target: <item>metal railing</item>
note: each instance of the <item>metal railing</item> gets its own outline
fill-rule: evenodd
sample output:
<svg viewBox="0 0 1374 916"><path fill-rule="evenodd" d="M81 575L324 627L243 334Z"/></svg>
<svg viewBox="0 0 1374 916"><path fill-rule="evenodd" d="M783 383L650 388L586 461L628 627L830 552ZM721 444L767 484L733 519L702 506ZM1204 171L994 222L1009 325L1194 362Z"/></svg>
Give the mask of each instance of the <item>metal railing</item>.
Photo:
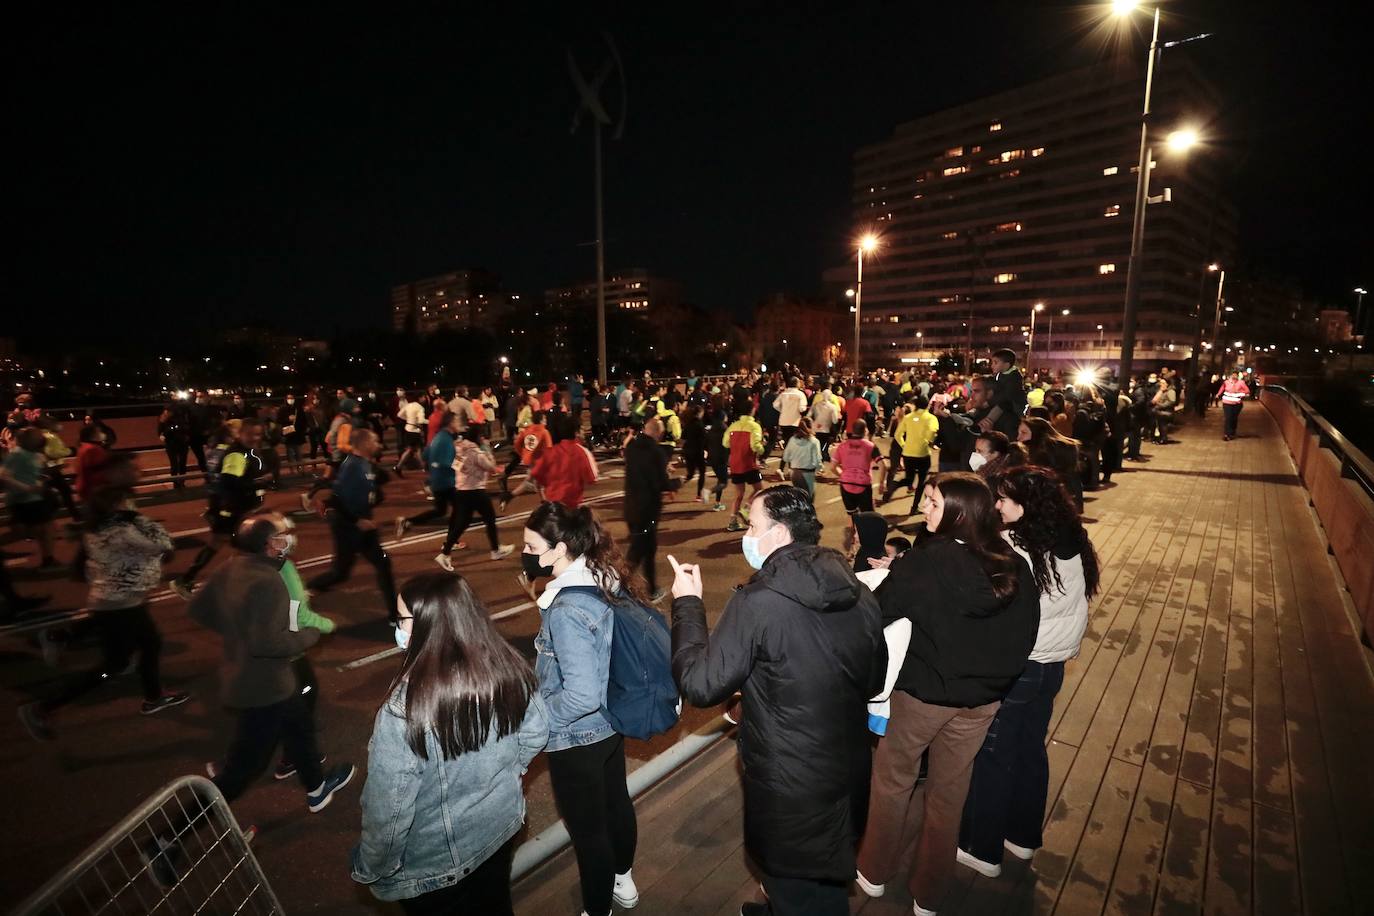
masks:
<svg viewBox="0 0 1374 916"><path fill-rule="evenodd" d="M13 911L16 916L74 916L78 914L203 914L209 916L244 914L280 914L284 912L233 815L216 786L204 777L186 776L167 785L145 801Z"/></svg>
<svg viewBox="0 0 1374 916"><path fill-rule="evenodd" d="M1300 396L1280 385L1265 385L1263 390L1275 393L1287 398L1290 404L1303 419L1308 432L1316 436L1319 447L1330 450L1339 461L1341 477L1355 481L1373 501L1374 499L1374 461L1346 437Z"/></svg>

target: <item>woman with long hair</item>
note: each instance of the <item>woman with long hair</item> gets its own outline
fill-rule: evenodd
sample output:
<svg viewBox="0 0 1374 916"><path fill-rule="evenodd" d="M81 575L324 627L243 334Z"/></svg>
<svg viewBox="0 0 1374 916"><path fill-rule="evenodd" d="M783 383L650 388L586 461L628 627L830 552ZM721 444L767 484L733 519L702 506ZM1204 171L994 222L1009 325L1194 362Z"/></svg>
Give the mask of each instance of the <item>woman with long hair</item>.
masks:
<svg viewBox="0 0 1374 916"><path fill-rule="evenodd" d="M1029 455L1030 463L1054 470L1074 498L1074 502L1081 513L1083 505L1083 485L1079 467L1080 442L1062 434L1047 421L1039 418L1027 417L1022 419L1018 434L1018 441L1024 444Z"/></svg>
<svg viewBox="0 0 1374 916"><path fill-rule="evenodd" d="M881 896L887 880L897 875L901 853L915 836L915 858L908 868L907 883L917 916L927 916L939 908L955 862L949 851L956 845L972 767L1001 701L1020 675L1035 639L1039 604L1032 571L999 534L1000 522L989 486L974 473L957 472L936 475L922 497L928 535L890 565L889 575L876 592L885 625L904 617L912 622L911 639L891 696L891 721L874 757L867 826L859 852L857 881L866 895ZM929 773L923 793L915 793L920 757L929 749Z"/></svg>
<svg viewBox="0 0 1374 916"><path fill-rule="evenodd" d="M590 916L608 916L613 900L622 907L633 907L640 898L631 873L637 842L635 812L626 787L624 740L601 711L606 701L615 604L628 601L650 604L641 579L631 573L609 533L588 507L569 508L558 502L544 502L527 518L521 559L526 579L552 578L537 600L542 622L535 644L538 684L549 710L548 766L555 803L568 829L578 864L584 913Z"/></svg>
<svg viewBox="0 0 1374 916"><path fill-rule="evenodd" d="M352 876L381 900L398 901L406 914L470 913L511 914L510 871L514 835L522 828L525 808L521 777L547 740L547 712L529 664L497 631L480 601L462 576L436 572L413 577L401 590L397 633L407 655L376 718L369 753L368 777L362 796L362 835L352 854Z"/></svg>
<svg viewBox="0 0 1374 916"><path fill-rule="evenodd" d="M1097 555L1067 491L1051 469L1032 466L1011 469L991 480L997 508L1005 528L1003 536L1030 567L1039 597L1039 624L1035 643L1024 670L998 708L990 733L997 740L985 742L975 761L972 782L963 812L957 861L991 878L1000 873L1003 848L1028 861L1042 843L1041 828L1046 804L1049 772L1045 741L1056 695L1063 682L1065 661L1077 655L1088 620L1090 599L1096 594L1100 579Z"/></svg>
<svg viewBox="0 0 1374 916"><path fill-rule="evenodd" d="M795 432L784 445L782 465L788 469L792 485L805 491L814 503L816 474L821 465L821 447L812 431L810 418L802 416L799 421Z"/></svg>

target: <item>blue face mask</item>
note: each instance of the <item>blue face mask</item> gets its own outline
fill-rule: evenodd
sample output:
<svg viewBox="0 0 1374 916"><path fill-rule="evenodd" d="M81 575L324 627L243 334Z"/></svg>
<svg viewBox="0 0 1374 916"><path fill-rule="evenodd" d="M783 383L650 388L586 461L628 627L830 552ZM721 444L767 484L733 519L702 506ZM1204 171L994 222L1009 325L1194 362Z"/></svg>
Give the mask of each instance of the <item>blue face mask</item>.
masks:
<svg viewBox="0 0 1374 916"><path fill-rule="evenodd" d="M766 558L761 552L759 545L760 538L744 535L742 539L742 550L746 560L753 569L761 569Z"/></svg>
<svg viewBox="0 0 1374 916"><path fill-rule="evenodd" d="M410 632L398 626L394 630L396 644L401 650L406 650L408 646L410 636Z"/></svg>

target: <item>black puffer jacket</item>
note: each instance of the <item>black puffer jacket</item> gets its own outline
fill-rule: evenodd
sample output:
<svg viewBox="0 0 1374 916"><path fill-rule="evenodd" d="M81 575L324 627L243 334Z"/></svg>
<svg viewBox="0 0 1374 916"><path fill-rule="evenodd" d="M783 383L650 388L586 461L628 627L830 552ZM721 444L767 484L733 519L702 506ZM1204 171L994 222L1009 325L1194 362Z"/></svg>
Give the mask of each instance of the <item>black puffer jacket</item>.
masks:
<svg viewBox="0 0 1374 916"><path fill-rule="evenodd" d="M884 625L904 616L912 621L913 627L908 652L894 686L927 703L969 709L1002 699L1022 672L1037 637L1039 618L1039 597L1029 565L1017 557L1018 590L1009 601L999 600L985 571L971 550L953 539L939 535L926 540L891 563L889 574L877 590Z"/></svg>
<svg viewBox="0 0 1374 916"><path fill-rule="evenodd" d="M772 552L759 572L731 598L708 641L704 604L692 596L673 601L673 674L685 698L696 707L714 705L743 690L743 720L739 731L745 794L745 842L750 854L768 876L850 881L855 873L856 834L866 802L870 765L866 701L881 688L886 666L886 650L876 598L858 581L837 550L815 546L789 545Z"/></svg>

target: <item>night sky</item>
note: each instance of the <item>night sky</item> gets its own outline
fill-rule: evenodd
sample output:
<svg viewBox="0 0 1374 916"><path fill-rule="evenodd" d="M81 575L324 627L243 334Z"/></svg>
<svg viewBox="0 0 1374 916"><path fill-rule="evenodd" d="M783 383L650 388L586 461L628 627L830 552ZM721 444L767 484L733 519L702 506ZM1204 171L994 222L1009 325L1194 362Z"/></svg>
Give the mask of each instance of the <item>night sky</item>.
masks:
<svg viewBox="0 0 1374 916"><path fill-rule="evenodd" d="M21 336L174 336L199 327L264 323L314 335L385 323L389 285L465 266L486 265L524 295L592 275L591 137L569 133L575 102L563 52L572 44L589 72L602 60L598 28L612 32L623 55L630 99L625 137L606 146L607 266L645 266L686 283L689 300L746 316L758 298L776 291L814 292L823 269L843 260L850 235L851 154L858 146L885 137L896 123L1124 51L1099 21L1104 3L847 4L631 5L577 19L567 14L477 20L446 6L389 8L384 16L354 19L322 6L307 12L244 4L93 12L49 7L6 30L12 258L5 276L5 331ZM1220 144L1229 158L1244 259L1295 278L1316 298L1348 306L1352 286L1374 282L1366 147L1368 61L1361 28L1297 4L1180 2L1165 4L1165 38L1214 29L1220 36L1193 48L1229 98ZM1146 14L1125 52L1144 58Z"/></svg>

